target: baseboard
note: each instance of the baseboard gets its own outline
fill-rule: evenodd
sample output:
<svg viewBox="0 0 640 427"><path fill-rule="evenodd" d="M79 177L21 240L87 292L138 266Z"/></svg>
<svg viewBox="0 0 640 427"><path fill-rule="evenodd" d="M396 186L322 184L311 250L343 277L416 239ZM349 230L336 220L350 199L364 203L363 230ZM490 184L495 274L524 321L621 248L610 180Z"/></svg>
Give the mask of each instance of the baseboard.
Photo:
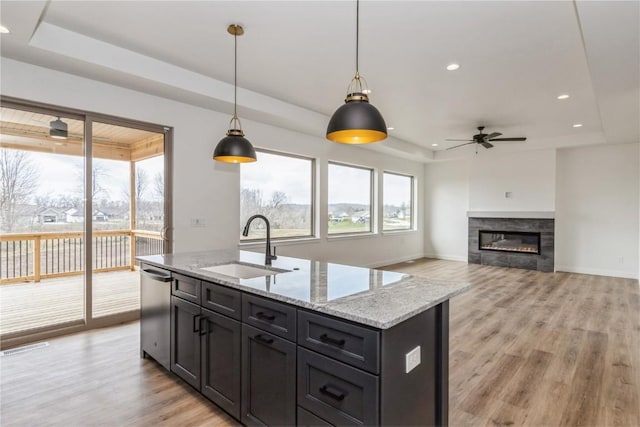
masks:
<svg viewBox="0 0 640 427"><path fill-rule="evenodd" d="M603 276L624 278L633 279L638 279L638 274L636 273L623 272L614 270L609 270L586 268L555 265L555 272L566 272L573 273L594 275Z"/></svg>
<svg viewBox="0 0 640 427"><path fill-rule="evenodd" d="M429 258L445 260L456 261L464 262L468 262L468 258L465 256L453 255L449 255L435 254L425 253L424 256L425 258Z"/></svg>

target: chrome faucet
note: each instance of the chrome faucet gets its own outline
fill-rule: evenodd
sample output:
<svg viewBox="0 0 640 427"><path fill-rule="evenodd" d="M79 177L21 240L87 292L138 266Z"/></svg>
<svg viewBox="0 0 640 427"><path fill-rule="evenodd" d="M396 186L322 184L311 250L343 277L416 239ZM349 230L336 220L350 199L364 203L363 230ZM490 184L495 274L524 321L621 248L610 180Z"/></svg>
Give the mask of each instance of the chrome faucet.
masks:
<svg viewBox="0 0 640 427"><path fill-rule="evenodd" d="M273 254L271 254L270 229L270 225L269 221L264 215L257 214L250 217L247 221L242 233L243 236L248 236L250 224L254 219L259 218L263 219L266 225L266 240L265 261L265 265L271 265L271 261L277 259L275 251L275 246Z"/></svg>

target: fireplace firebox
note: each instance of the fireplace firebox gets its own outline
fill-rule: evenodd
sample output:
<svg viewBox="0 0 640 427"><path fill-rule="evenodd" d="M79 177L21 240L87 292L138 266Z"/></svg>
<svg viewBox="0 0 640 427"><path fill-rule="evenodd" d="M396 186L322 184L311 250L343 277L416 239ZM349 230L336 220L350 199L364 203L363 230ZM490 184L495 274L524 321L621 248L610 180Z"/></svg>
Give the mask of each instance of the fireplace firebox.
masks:
<svg viewBox="0 0 640 427"><path fill-rule="evenodd" d="M479 230L479 250L532 254L540 254L540 233L536 232L503 231L487 230Z"/></svg>

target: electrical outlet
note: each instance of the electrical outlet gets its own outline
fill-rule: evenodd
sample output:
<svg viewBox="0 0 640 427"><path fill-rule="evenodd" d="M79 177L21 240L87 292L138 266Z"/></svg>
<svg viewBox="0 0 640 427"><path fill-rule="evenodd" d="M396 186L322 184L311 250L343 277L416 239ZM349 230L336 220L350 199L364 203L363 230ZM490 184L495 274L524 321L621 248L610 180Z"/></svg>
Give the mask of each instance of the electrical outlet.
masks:
<svg viewBox="0 0 640 427"><path fill-rule="evenodd" d="M511 198L513 197L513 193L509 191L508 191L506 192L505 193L505 198Z"/></svg>
<svg viewBox="0 0 640 427"><path fill-rule="evenodd" d="M190 223L191 223L191 227L205 227L206 225L205 220L202 218L191 218Z"/></svg>
<svg viewBox="0 0 640 427"><path fill-rule="evenodd" d="M408 373L416 367L421 363L421 347L417 346L412 350L405 355L405 373Z"/></svg>

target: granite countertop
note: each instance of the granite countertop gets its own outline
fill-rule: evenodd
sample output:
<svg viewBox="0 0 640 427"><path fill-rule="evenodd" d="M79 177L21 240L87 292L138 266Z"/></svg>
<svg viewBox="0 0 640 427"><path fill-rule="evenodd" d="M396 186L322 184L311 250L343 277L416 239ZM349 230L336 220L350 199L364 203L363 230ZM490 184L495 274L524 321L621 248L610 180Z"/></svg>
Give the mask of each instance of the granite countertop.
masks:
<svg viewBox="0 0 640 427"><path fill-rule="evenodd" d="M465 291L470 287L469 283L438 280L387 271L281 256L274 260L271 270L287 270L274 275L244 279L240 279L209 271L202 268L231 263L239 263L264 269L264 254L237 250L212 251L145 256L136 257L140 261L193 277L221 284L244 291L380 329L387 329Z"/></svg>

